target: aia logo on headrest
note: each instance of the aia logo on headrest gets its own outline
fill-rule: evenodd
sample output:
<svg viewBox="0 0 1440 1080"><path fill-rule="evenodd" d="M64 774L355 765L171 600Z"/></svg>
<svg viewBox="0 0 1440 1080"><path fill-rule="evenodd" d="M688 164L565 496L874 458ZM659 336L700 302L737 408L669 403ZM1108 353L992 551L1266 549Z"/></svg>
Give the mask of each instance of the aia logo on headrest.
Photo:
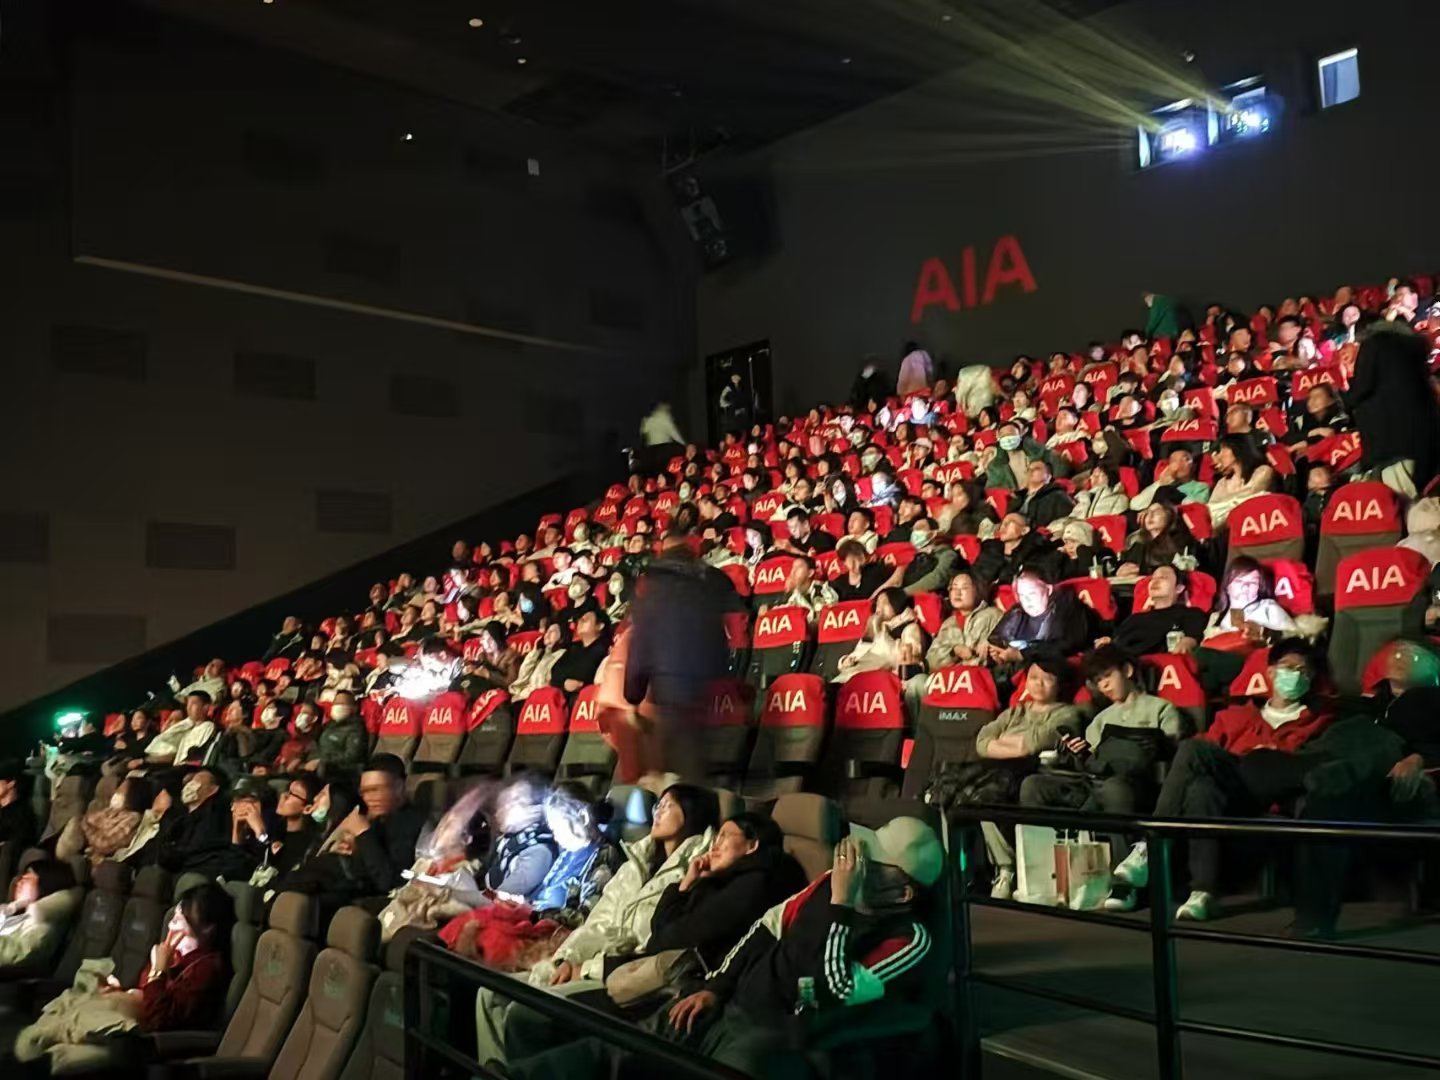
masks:
<svg viewBox="0 0 1440 1080"><path fill-rule="evenodd" d="M454 724L456 720L455 714L453 709L447 706L432 711L427 719L430 724L437 727L448 727Z"/></svg>
<svg viewBox="0 0 1440 1080"><path fill-rule="evenodd" d="M1253 697L1268 696L1272 693L1266 672L1262 670L1257 670L1251 674L1250 678L1239 696L1246 697Z"/></svg>
<svg viewBox="0 0 1440 1080"><path fill-rule="evenodd" d="M470 711L472 716L483 716L487 714L500 703L500 700L508 698L508 694L504 691L497 688L492 688L481 693L472 704Z"/></svg>
<svg viewBox="0 0 1440 1080"><path fill-rule="evenodd" d="M1295 379L1292 391L1292 397L1298 401L1317 385L1327 384L1333 386L1335 385L1335 377L1333 368L1323 368L1315 370L1302 372Z"/></svg>
<svg viewBox="0 0 1440 1080"><path fill-rule="evenodd" d="M552 707L548 702L543 703L528 703L522 711L518 726L524 728L544 728L553 727L557 721Z"/></svg>
<svg viewBox="0 0 1440 1080"><path fill-rule="evenodd" d="M739 712L739 704L734 693L730 688L726 687L716 691L711 701L711 715L717 719L734 718Z"/></svg>
<svg viewBox="0 0 1440 1080"><path fill-rule="evenodd" d="M1384 566L1356 567L1351 570L1344 587L1344 592L1348 594L1363 592L1380 592L1391 589L1404 589L1407 585L1407 580L1401 568L1396 564Z"/></svg>
<svg viewBox="0 0 1440 1080"><path fill-rule="evenodd" d="M1177 422L1169 429L1176 434L1200 434L1202 426L1202 421L1198 418L1192 418Z"/></svg>
<svg viewBox="0 0 1440 1080"><path fill-rule="evenodd" d="M1260 378L1233 384L1230 396L1231 403L1253 403L1274 400L1276 395L1275 391L1274 380L1269 378Z"/></svg>
<svg viewBox="0 0 1440 1080"><path fill-rule="evenodd" d="M658 513L670 513L677 506L679 501L677 493L671 490L667 490L658 494L654 502L654 510Z"/></svg>
<svg viewBox="0 0 1440 1080"><path fill-rule="evenodd" d="M766 563L757 568L755 579L755 591L770 592L783 590L787 582L790 568L786 563Z"/></svg>
<svg viewBox="0 0 1440 1080"><path fill-rule="evenodd" d="M860 604L827 607L821 616L820 633L825 636L841 636L848 632L857 634L863 630L864 621Z"/></svg>
<svg viewBox="0 0 1440 1080"><path fill-rule="evenodd" d="M765 704L765 711L782 714L807 713L815 709L817 703L802 689L775 687L770 692Z"/></svg>
<svg viewBox="0 0 1440 1080"><path fill-rule="evenodd" d="M1268 535L1294 529L1293 524L1284 512L1278 508L1266 513L1243 517L1239 533L1240 537Z"/></svg>
<svg viewBox="0 0 1440 1080"><path fill-rule="evenodd" d="M756 638L764 638L782 635L793 636L796 632L795 618L792 612L788 610L779 612L769 613L761 617L757 625Z"/></svg>
<svg viewBox="0 0 1440 1080"><path fill-rule="evenodd" d="M930 696L965 694L975 694L976 690L971 669L966 667L948 667L935 672L928 676L925 685L925 695Z"/></svg>
<svg viewBox="0 0 1440 1080"><path fill-rule="evenodd" d="M1072 387L1073 380L1066 376L1053 376L1046 379L1040 386L1040 394L1041 398L1067 393Z"/></svg>
<svg viewBox="0 0 1440 1080"><path fill-rule="evenodd" d="M1358 432L1352 432L1339 437L1327 455L1327 464L1333 467L1338 466L1353 455L1357 455L1361 448L1361 440Z"/></svg>
<svg viewBox="0 0 1440 1080"><path fill-rule="evenodd" d="M1110 547L1115 547L1118 543L1118 539L1115 535L1111 526L1107 523L1099 523L1092 518L1091 524L1095 526L1097 532L1104 543Z"/></svg>
<svg viewBox="0 0 1440 1080"><path fill-rule="evenodd" d="M581 697L577 700L572 718L572 730L585 729L594 729L598 727L598 707L594 695L590 694Z"/></svg>
<svg viewBox="0 0 1440 1080"><path fill-rule="evenodd" d="M934 479L943 486L959 480L965 479L965 470L961 462L952 462L936 467L934 471Z"/></svg>
<svg viewBox="0 0 1440 1080"><path fill-rule="evenodd" d="M860 690L842 695L840 706L840 714L845 717L858 717L888 716L890 712L890 705L886 694L879 691L868 691Z"/></svg>
<svg viewBox="0 0 1440 1080"><path fill-rule="evenodd" d="M539 640L539 633L531 632L527 634L518 634L511 637L508 642L516 651L522 657L532 652L537 647Z"/></svg>
<svg viewBox="0 0 1440 1080"><path fill-rule="evenodd" d="M1157 682L1157 691L1170 690L1181 690L1186 687L1180 676L1180 669L1174 664L1165 664L1161 667L1159 678Z"/></svg>
<svg viewBox="0 0 1440 1080"><path fill-rule="evenodd" d="M398 702L393 702L387 705L383 714L382 725L387 727L406 726L410 723L410 709L408 703Z"/></svg>
<svg viewBox="0 0 1440 1080"><path fill-rule="evenodd" d="M1388 517L1377 498L1365 500L1346 499L1342 498L1336 501L1331 518L1337 522L1343 521L1358 524L1374 521L1379 522L1387 521Z"/></svg>
<svg viewBox="0 0 1440 1080"><path fill-rule="evenodd" d="M753 512L756 519L767 522L785 502L785 494L778 492L771 492L757 498L753 505Z"/></svg>

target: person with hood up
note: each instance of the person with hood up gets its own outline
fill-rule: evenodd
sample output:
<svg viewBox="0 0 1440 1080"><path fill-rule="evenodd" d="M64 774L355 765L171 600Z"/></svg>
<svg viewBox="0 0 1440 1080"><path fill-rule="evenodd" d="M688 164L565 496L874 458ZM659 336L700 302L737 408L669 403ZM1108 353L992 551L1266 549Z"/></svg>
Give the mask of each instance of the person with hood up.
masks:
<svg viewBox="0 0 1440 1080"><path fill-rule="evenodd" d="M933 383L933 362L929 354L913 342L907 342L904 347L895 391L902 399L912 393L928 389Z"/></svg>
<svg viewBox="0 0 1440 1080"><path fill-rule="evenodd" d="M1043 461L1054 471L1044 447L1024 433L1024 426L1012 421L1006 421L999 425L996 444L982 453L981 461L985 463L985 479L987 487L1015 490L1023 486L1028 475L1029 464L1036 461Z"/></svg>
<svg viewBox="0 0 1440 1080"><path fill-rule="evenodd" d="M683 879L692 861L711 846L718 817L717 802L712 791L680 782L667 788L655 805L650 833L633 844L622 845L625 862L614 875L584 922L556 949L552 957L533 965L525 976L530 985L548 987L566 996L602 988L606 957L637 953L648 946L654 912L666 890ZM481 987L476 997L477 1059L482 1065L506 1062L506 1018L512 1007L503 995Z"/></svg>
<svg viewBox="0 0 1440 1080"><path fill-rule="evenodd" d="M1087 522L1071 519L1060 525L1059 536L1061 542L1060 557L1056 574L1058 580L1069 580L1075 578L1091 576L1109 577L1115 572L1116 560L1110 550L1102 545L1097 546L1094 527Z"/></svg>

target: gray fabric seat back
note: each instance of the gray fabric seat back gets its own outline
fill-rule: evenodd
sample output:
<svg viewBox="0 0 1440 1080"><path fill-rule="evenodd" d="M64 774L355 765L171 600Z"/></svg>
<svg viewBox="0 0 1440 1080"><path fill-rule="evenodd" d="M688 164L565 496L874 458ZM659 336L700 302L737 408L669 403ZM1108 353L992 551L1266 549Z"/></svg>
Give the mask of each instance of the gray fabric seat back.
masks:
<svg viewBox="0 0 1440 1080"><path fill-rule="evenodd" d="M259 923L262 907L260 891L246 883L230 882L223 886L234 902L235 920L231 935L231 983L227 991L223 1015L227 1023L234 1014L247 987L253 971L254 957L261 931Z"/></svg>
<svg viewBox="0 0 1440 1080"><path fill-rule="evenodd" d="M336 1080L350 1057L366 1017L367 1007L377 972L372 962L379 939L379 920L359 907L346 907L337 913L330 924L326 947L315 960L304 1004L269 1074L270 1080Z"/></svg>
<svg viewBox="0 0 1440 1080"><path fill-rule="evenodd" d="M251 977L217 1048L217 1056L253 1058L270 1065L275 1059L300 1010L317 951L313 939L317 932L318 908L314 898L300 893L282 893L275 901L269 914L269 928L260 936L254 953Z"/></svg>
<svg viewBox="0 0 1440 1080"><path fill-rule="evenodd" d="M403 989L403 973L405 952L414 939L425 934L417 928L404 928L385 947L384 968L376 979L371 992L364 1025L340 1080L403 1080L405 1063L405 1023Z"/></svg>
<svg viewBox="0 0 1440 1080"><path fill-rule="evenodd" d="M94 886L86 896L63 953L54 972L55 979L71 983L82 960L102 958L110 954L119 932L131 878L130 869L115 862L104 862L97 867L94 876Z"/></svg>
<svg viewBox="0 0 1440 1080"><path fill-rule="evenodd" d="M171 875L158 867L145 867L136 875L129 900L124 905L119 934L111 954L115 964L114 975L125 987L134 987L148 964L151 947L161 939L168 918L173 885Z"/></svg>

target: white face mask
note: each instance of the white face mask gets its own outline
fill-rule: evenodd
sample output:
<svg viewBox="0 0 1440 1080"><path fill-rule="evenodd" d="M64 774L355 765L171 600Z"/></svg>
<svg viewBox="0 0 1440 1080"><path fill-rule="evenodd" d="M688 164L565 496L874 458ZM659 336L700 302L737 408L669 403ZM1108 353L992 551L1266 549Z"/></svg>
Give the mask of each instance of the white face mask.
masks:
<svg viewBox="0 0 1440 1080"><path fill-rule="evenodd" d="M279 724L279 718L277 710L273 708L267 708L262 711L261 720L262 726L268 730L273 730L277 728Z"/></svg>
<svg viewBox="0 0 1440 1080"><path fill-rule="evenodd" d="M121 810L125 809L125 798L123 794L117 791L110 796L109 805L110 809L115 810Z"/></svg>
<svg viewBox="0 0 1440 1080"><path fill-rule="evenodd" d="M181 794L181 800L184 805L189 806L193 806L199 801L201 792L201 786L199 780L190 780L183 786Z"/></svg>
<svg viewBox="0 0 1440 1080"><path fill-rule="evenodd" d="M310 714L307 713L296 716L295 725L297 731L304 732L310 730L314 722L314 718Z"/></svg>
<svg viewBox="0 0 1440 1080"><path fill-rule="evenodd" d="M334 705L331 709L331 719L337 721L344 720L350 717L353 711L351 707L347 705Z"/></svg>
<svg viewBox="0 0 1440 1080"><path fill-rule="evenodd" d="M587 594L588 590L586 583L582 581L574 581L567 587L567 593L570 599L577 601L581 599Z"/></svg>

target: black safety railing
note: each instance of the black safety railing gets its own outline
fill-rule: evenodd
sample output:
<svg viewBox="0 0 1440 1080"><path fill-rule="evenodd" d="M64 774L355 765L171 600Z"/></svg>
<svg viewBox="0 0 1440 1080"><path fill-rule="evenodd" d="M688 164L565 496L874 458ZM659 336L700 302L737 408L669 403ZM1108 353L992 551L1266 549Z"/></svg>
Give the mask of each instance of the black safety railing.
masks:
<svg viewBox="0 0 1440 1080"><path fill-rule="evenodd" d="M553 1020L570 1037L597 1037L618 1051L660 1069L681 1080L748 1080L744 1075L635 1026L618 1020L615 1016L464 959L431 942L419 940L407 949L404 969L405 1065L407 1080L433 1080L448 1073L465 1077L482 1077L486 1080L510 1080L508 1074L499 1072L452 1045L444 1032L437 1031L437 1018L445 1011L436 1007L437 995L452 995L456 986L463 987L464 1001L454 1003L468 1018L476 989L489 989L499 998ZM437 975L450 977L444 985L438 984Z"/></svg>
<svg viewBox="0 0 1440 1080"><path fill-rule="evenodd" d="M1282 820L1200 820L1152 819L1008 806L964 806L951 815L961 852L970 851L982 820L1004 825L1036 825L1145 839L1148 847L1150 888L1148 920L1097 911L1024 903L971 892L972 874L961 868L955 926L955 965L962 998L958 1018L964 1077L981 1076L981 1046L973 987L993 987L1154 1026L1160 1080L1181 1080L1185 1074L1181 1035L1190 1033L1398 1065L1440 1070L1440 1055L1414 1053L1381 1047L1286 1035L1261 1030L1187 1019L1181 1013L1175 941L1186 940L1417 965L1440 966L1440 954L1414 950L1176 926L1171 866L1174 843L1185 836L1221 840L1261 838L1316 842L1440 843L1440 830L1433 827ZM1150 935L1153 1012L975 970L973 962L970 909L977 906L1024 912L1040 917L1082 921Z"/></svg>

